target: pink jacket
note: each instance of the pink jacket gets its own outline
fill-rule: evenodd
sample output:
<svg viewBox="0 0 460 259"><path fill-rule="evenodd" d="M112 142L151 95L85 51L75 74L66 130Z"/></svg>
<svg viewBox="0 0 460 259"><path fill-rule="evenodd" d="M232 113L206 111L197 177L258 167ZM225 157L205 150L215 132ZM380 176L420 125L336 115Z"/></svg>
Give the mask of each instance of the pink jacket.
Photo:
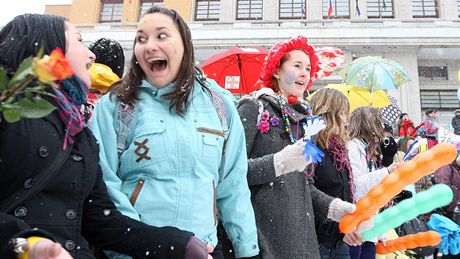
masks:
<svg viewBox="0 0 460 259"><path fill-rule="evenodd" d="M453 164L449 164L440 168L436 171L434 175L434 179L436 183L443 183L448 185L452 190L454 194L454 197L451 203L449 204L448 209L449 211L453 211L457 203L460 202L460 168Z"/></svg>

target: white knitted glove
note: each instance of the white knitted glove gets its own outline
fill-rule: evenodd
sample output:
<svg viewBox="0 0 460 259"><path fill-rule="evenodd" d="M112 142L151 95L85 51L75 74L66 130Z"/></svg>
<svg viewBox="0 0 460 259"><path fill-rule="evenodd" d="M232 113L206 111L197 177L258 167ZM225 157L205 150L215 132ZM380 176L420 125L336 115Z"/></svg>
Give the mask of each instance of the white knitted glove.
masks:
<svg viewBox="0 0 460 259"><path fill-rule="evenodd" d="M338 222L347 214L353 213L356 209L356 207L353 203L346 202L338 198L334 198L336 199L333 199L329 206L327 217L328 218L337 222Z"/></svg>
<svg viewBox="0 0 460 259"><path fill-rule="evenodd" d="M316 116L311 116L313 117L309 117L306 119L306 123L303 127L305 131L306 139L310 140L312 136L316 135L317 133L326 127L324 121L322 117Z"/></svg>
<svg viewBox="0 0 460 259"><path fill-rule="evenodd" d="M303 152L305 148L305 142L302 140L300 140L295 143L287 146L280 151L274 154L274 158L273 158L276 176L279 177L280 175L296 171L304 171L308 164L312 162L306 160L306 156Z"/></svg>
<svg viewBox="0 0 460 259"><path fill-rule="evenodd" d="M356 232L360 233L360 234L372 228L373 228L374 224L372 218L371 218L369 219L368 219L360 223L357 228Z"/></svg>

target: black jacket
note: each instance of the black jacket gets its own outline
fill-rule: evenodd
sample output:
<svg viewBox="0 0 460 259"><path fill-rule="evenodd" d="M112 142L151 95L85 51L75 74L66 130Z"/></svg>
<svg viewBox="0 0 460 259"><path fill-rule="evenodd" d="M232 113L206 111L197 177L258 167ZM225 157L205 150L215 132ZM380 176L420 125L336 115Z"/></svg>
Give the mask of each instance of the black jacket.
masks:
<svg viewBox="0 0 460 259"><path fill-rule="evenodd" d="M314 175L315 185L319 190L333 197L339 198L345 201L352 202L349 176L346 170L338 173L333 163L332 157L326 152L322 162L316 166ZM343 239L344 235L339 231L338 222L333 221L322 216L315 215L315 226L319 244L323 244L330 248L335 248L339 241Z"/></svg>
<svg viewBox="0 0 460 259"><path fill-rule="evenodd" d="M87 127L76 136L72 151L58 174L37 194L10 211L0 212L0 258L10 258L14 256L6 244L14 236L30 236L33 227L50 233L75 258L94 258L89 244L130 255L136 258L183 258L186 244L193 234L169 227L163 228L151 227L123 215L118 211L108 195L99 164L99 150L95 139ZM27 188L36 183L35 176L50 163L52 163L63 143L63 125L56 112L42 119L24 119L16 123L8 123L3 120L0 125L0 200L5 199L17 190Z"/></svg>
<svg viewBox="0 0 460 259"><path fill-rule="evenodd" d="M460 116L454 116L451 123L453 128L454 128L454 133L458 135L460 135Z"/></svg>

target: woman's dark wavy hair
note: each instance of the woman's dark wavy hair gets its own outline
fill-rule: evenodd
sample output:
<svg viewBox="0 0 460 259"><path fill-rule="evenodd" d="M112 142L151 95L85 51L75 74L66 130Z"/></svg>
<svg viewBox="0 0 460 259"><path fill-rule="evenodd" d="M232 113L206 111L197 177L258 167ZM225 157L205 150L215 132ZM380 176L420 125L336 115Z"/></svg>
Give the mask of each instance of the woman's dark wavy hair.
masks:
<svg viewBox="0 0 460 259"><path fill-rule="evenodd" d="M44 50L44 54L50 54L53 49L60 48L65 52L66 48L65 32L66 26L64 17L47 14L23 14L16 17L3 27L0 33L0 66L7 70L10 76L15 73L20 63L26 58L36 56L43 45Z"/></svg>
<svg viewBox="0 0 460 259"><path fill-rule="evenodd" d="M179 69L180 72L177 76L175 83L175 89L174 91L163 96L166 99L171 100L170 109L174 107L178 114L184 114L188 104L187 103L188 98L193 88L195 78L203 87L207 89L205 85L206 81L200 68L194 65L195 60L194 55L194 51L189 27L180 15L174 10L157 6L153 6L146 11L142 16L155 13L160 13L170 17L176 25L181 36L184 49L184 54L182 63ZM126 104L133 105L138 99L136 92L145 76L133 51L128 71L121 81L115 83L110 89L110 93L116 95L116 99ZM135 49L136 41L134 39L133 50Z"/></svg>

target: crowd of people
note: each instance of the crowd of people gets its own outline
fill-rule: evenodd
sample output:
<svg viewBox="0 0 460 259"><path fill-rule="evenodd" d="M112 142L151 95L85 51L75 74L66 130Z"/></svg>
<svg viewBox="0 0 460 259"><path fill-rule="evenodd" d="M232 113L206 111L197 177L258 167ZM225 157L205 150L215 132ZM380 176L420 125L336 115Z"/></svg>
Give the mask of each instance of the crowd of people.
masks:
<svg viewBox="0 0 460 259"><path fill-rule="evenodd" d="M364 242L361 232L372 226L372 220L365 221L351 233L340 233L338 222L356 209L355 203L383 178L393 172L402 162L401 158L416 138L427 138L427 149L437 144L438 123L435 110L426 111L426 121L416 127L405 113L394 126L385 125L378 108L360 107L349 113L350 106L346 96L334 89L321 89L307 102L304 97L319 70L317 57L306 37L298 36L276 43L270 50L262 66L258 90L237 100L213 80L207 78L196 64L189 26L175 10L154 6L144 13L137 26L132 55L125 74L123 47L117 42L103 37L88 48L83 45L80 32L63 17L45 14L28 14L17 16L0 31L0 66L11 80L24 59L37 56L41 52L48 55L57 47L62 50L73 71L73 75L55 82L44 97L55 106L55 110L42 118L27 118L11 123L0 116L0 258L174 258L198 259L249 258L279 259L290 258L375 258L377 239ZM457 161L424 180L449 184L456 194L453 202L442 210L450 217L460 199L460 170ZM35 78L26 87L34 87L38 84Z"/></svg>

